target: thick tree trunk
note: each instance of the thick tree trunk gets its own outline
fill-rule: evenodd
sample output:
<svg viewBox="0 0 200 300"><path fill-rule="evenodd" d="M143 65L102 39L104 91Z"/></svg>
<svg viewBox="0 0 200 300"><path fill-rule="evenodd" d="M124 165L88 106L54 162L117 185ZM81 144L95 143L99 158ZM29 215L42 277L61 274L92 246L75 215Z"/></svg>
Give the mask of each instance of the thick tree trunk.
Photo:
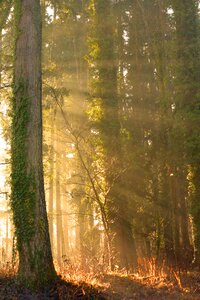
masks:
<svg viewBox="0 0 200 300"><path fill-rule="evenodd" d="M45 200L42 159L42 116L41 93L41 25L40 4L40 0L15 0L16 30L16 40L14 70L14 86L13 109L12 132L12 172L11 176L12 184L12 195L11 202L14 224L16 229L17 243L19 254L19 268L18 273L20 281L24 284L31 286L40 286L55 278L55 273L51 251Z"/></svg>

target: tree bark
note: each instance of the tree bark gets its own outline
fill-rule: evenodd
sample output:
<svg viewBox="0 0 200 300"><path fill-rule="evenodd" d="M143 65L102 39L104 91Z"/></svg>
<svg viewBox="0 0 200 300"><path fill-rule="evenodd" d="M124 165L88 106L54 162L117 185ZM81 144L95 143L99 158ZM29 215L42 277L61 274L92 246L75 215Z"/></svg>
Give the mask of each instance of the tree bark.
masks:
<svg viewBox="0 0 200 300"><path fill-rule="evenodd" d="M16 231L17 242L17 246L19 253L19 265L18 276L20 281L25 285L34 287L41 286L54 279L56 275L53 263L48 228L48 224L45 199L42 158L42 112L41 89L42 85L41 74L41 29L40 0L15 0L16 36L14 68L14 95L12 105L12 139L11 143L12 155L12 168L11 179L12 189L11 204L13 212L13 218Z"/></svg>
<svg viewBox="0 0 200 300"><path fill-rule="evenodd" d="M61 220L62 216L61 205L61 195L60 174L59 149L59 143L58 138L59 140L58 131L57 129L56 153L56 238L57 244L56 242L57 248L57 252L56 250L57 256L57 261L60 266L62 261L61 246L61 240L62 224Z"/></svg>
<svg viewBox="0 0 200 300"><path fill-rule="evenodd" d="M55 139L54 130L54 126L53 121L54 123L54 118L53 118L51 126L51 150L50 155L51 153L50 162L49 187L49 203L48 207L49 219L49 229L51 244L52 251L53 251L54 239L54 233L53 229L54 215L53 198L54 194L54 155L55 157L54 150L54 137Z"/></svg>

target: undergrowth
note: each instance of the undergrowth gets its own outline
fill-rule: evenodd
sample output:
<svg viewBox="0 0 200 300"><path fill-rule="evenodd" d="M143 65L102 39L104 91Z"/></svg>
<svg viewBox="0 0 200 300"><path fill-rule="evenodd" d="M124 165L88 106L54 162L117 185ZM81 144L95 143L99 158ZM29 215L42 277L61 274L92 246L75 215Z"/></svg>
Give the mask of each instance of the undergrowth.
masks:
<svg viewBox="0 0 200 300"><path fill-rule="evenodd" d="M103 272L96 271L91 269L89 273L81 268L80 264L73 264L69 262L61 265L56 262L55 263L56 270L58 275L63 281L73 285L79 287L83 293L87 294L88 288L94 289L106 295L104 299L140 299L138 297L147 297L147 299L171 299L170 294L173 299L200 299L200 273L193 270L187 271L183 271L176 267L169 266L163 261L159 263L153 258L144 258L138 260L138 266L136 270L131 272L126 270L119 270ZM12 277L16 274L17 268L8 264L0 265L0 276L8 277ZM148 293L155 293L155 298L151 298ZM138 293L136 297L130 298L134 294L136 295L135 291Z"/></svg>

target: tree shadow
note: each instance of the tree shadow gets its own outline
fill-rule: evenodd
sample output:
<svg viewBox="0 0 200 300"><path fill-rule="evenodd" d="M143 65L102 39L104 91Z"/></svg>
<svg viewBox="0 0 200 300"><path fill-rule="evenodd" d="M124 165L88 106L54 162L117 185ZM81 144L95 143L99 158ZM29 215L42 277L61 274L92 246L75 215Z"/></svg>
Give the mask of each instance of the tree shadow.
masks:
<svg viewBox="0 0 200 300"><path fill-rule="evenodd" d="M75 284L59 279L38 291L34 292L16 283L15 277L6 277L0 276L0 300L9 300L13 299L26 300L49 300L47 299L56 300L79 300L77 299L92 300L94 299L99 300L103 300L107 299L103 296L102 292L95 288L91 285L85 284L84 282L79 284Z"/></svg>

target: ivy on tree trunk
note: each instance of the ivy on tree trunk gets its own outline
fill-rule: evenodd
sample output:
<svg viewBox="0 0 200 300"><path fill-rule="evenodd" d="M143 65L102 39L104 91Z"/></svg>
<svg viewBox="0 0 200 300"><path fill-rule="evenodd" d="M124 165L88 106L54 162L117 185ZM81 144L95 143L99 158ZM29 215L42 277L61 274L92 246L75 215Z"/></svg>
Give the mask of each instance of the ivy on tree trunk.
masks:
<svg viewBox="0 0 200 300"><path fill-rule="evenodd" d="M18 275L20 282L30 287L40 286L55 278L55 272L52 257L49 237L44 188L42 157L42 121L41 88L42 84L41 75L41 29L40 0L15 0L15 7L16 31L14 66L13 98L12 103L12 139L11 143L12 161L11 186L12 190L11 203L15 228L15 232L17 239L17 248L19 252L19 266Z"/></svg>

